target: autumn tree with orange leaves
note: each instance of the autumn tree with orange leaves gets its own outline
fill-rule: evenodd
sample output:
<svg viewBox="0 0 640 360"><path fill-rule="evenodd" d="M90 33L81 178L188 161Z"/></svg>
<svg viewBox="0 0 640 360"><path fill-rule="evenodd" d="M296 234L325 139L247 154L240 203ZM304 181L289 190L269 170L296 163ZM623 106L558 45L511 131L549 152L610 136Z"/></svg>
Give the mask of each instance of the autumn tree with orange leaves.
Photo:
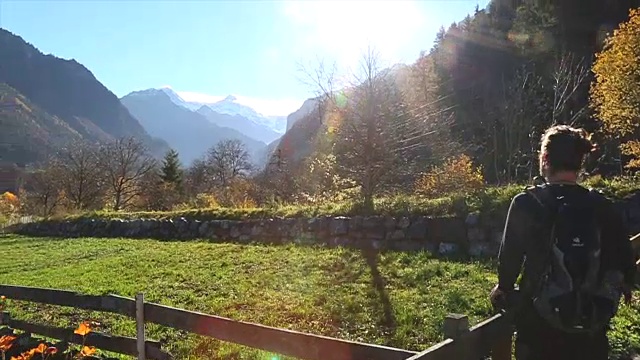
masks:
<svg viewBox="0 0 640 360"><path fill-rule="evenodd" d="M595 112L596 117L600 120L605 134L612 138L618 138L621 142L620 151L631 158L626 168L640 168L640 142L637 136L640 125L640 79L638 75L640 71L640 9L631 9L628 21L623 23L619 27L607 41L603 50L597 56L592 70L596 77L591 89L591 106Z"/></svg>

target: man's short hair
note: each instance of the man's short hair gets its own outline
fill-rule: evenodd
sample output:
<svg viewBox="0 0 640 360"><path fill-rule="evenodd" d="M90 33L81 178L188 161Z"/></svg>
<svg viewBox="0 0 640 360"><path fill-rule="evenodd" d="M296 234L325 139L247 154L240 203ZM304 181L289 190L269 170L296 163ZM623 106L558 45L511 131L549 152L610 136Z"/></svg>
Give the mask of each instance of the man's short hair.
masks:
<svg viewBox="0 0 640 360"><path fill-rule="evenodd" d="M572 171L579 172L583 165L585 156L596 148L590 139L590 135L583 129L576 128L566 125L558 125L548 128L542 136L541 143L539 163L540 169L540 174L543 175L543 165L546 161L549 173L554 173L560 171Z"/></svg>

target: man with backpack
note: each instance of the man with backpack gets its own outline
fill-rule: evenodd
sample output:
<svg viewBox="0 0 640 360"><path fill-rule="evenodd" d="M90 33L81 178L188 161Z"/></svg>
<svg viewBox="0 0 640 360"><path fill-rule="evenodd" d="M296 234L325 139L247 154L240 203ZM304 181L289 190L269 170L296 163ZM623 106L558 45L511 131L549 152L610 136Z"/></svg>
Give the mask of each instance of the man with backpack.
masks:
<svg viewBox="0 0 640 360"><path fill-rule="evenodd" d="M585 131L564 125L550 127L542 137L539 161L544 184L531 187L513 198L508 213L499 255L498 283L491 293L491 301L496 308L510 308L515 313L516 331L516 358L520 360L587 359L594 360L607 359L609 350L607 332L610 320L616 314L621 296L629 303L636 270L634 256L622 216L615 209L612 203L601 194L578 185L577 180L585 158L594 148ZM513 290L522 269L518 292Z"/></svg>

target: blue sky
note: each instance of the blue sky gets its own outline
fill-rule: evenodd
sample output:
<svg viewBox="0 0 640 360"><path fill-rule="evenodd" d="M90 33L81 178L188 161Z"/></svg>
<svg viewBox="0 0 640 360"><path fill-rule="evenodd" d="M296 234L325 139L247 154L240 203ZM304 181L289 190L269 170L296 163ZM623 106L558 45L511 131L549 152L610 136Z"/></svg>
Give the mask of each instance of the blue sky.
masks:
<svg viewBox="0 0 640 360"><path fill-rule="evenodd" d="M258 0L141 1L127 0L76 0L62 1L0 0L0 26L21 36L43 52L66 58L73 58L87 67L102 83L120 97L132 91L154 87L169 86L187 99L212 101L230 94L236 95L240 100L266 115L285 115L297 109L304 99L313 95L314 88L304 82L300 64L311 68L318 58L337 63L343 73L355 66L363 49L371 45L381 54L383 66L399 62L412 63L422 50L429 50L439 27L462 19L478 5L483 9L490 0L418 0L414 1L314 0L280 1Z"/></svg>

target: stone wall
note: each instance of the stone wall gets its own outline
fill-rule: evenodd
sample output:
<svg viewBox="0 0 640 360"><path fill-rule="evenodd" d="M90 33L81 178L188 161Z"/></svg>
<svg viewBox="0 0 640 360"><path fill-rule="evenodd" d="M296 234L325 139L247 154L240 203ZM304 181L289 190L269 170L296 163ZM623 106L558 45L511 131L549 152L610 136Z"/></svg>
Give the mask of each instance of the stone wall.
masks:
<svg viewBox="0 0 640 360"><path fill-rule="evenodd" d="M16 225L13 232L35 236L152 238L166 240L206 239L211 241L228 242L282 244L287 243L308 244L408 251L426 250L443 254L455 253L476 256L491 256L497 254L505 219L473 213L463 217L430 217L418 216L402 217L374 216L300 218L244 220L217 220L203 221L185 218L165 219L110 220L100 219L82 219L71 221L48 221ZM640 192L615 203L625 217L630 235L640 232Z"/></svg>
<svg viewBox="0 0 640 360"><path fill-rule="evenodd" d="M200 221L183 218L169 219L108 220L96 219L81 219L73 221L48 221L17 225L14 232L26 235L39 236L152 238L167 240L207 239L213 241L228 241L244 243L253 242L275 244L293 243L304 244L321 244L331 246L346 246L360 248L387 249L407 251L414 251L423 249L445 253L469 252L474 255L493 254L498 248L502 224L496 227L482 222L478 215L469 215L466 219L455 217L401 217L397 218L380 216L362 217L330 217L246 220L241 221L223 220Z"/></svg>

